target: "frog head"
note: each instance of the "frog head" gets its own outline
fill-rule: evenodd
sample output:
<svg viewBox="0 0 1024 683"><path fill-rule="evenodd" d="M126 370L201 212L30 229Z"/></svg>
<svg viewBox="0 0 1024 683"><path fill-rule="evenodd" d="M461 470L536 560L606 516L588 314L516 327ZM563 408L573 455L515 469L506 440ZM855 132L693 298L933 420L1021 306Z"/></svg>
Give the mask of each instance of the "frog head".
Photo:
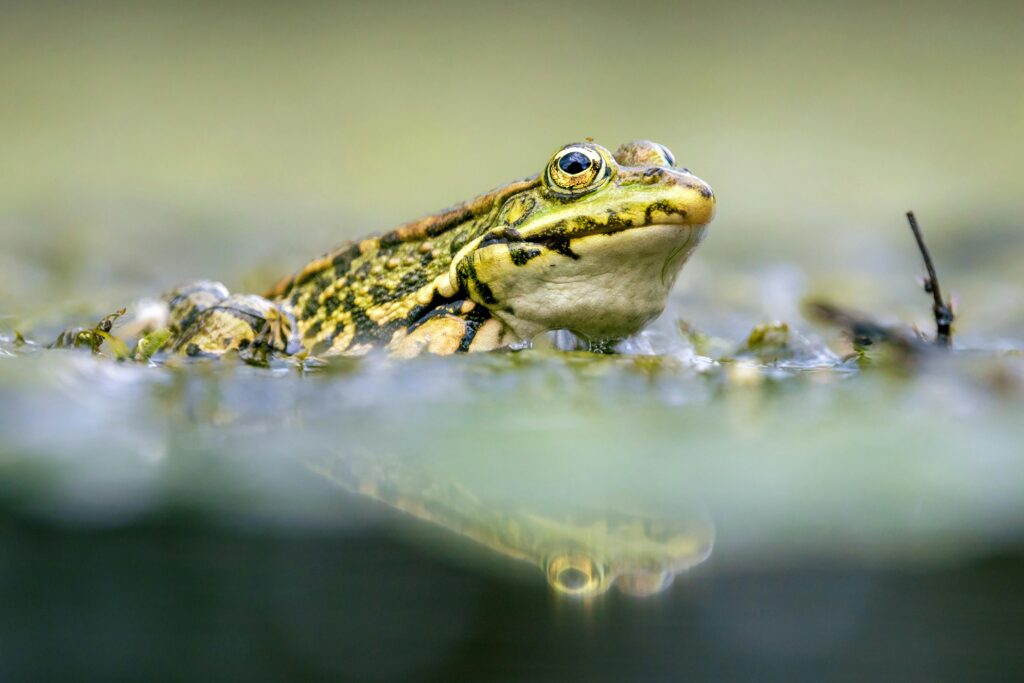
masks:
<svg viewBox="0 0 1024 683"><path fill-rule="evenodd" d="M585 521L576 515L543 517L519 512L537 532L545 552L539 555L548 583L557 593L577 598L588 598L601 594L613 585L621 592L636 596L646 596L664 591L673 581L676 575L704 561L710 555L714 540L714 527L708 518L697 509L688 515L671 519L663 519L618 511L606 511ZM520 529L529 528L523 520Z"/></svg>
<svg viewBox="0 0 1024 683"><path fill-rule="evenodd" d="M621 146L614 155L602 146L589 142L568 144L554 153L534 184L503 198L486 230L456 253L448 279L525 340L547 330L566 329L590 340L617 340L632 334L661 313L679 270L702 240L715 208L715 197L709 186L684 168L676 167L672 153L659 143L638 140Z"/></svg>

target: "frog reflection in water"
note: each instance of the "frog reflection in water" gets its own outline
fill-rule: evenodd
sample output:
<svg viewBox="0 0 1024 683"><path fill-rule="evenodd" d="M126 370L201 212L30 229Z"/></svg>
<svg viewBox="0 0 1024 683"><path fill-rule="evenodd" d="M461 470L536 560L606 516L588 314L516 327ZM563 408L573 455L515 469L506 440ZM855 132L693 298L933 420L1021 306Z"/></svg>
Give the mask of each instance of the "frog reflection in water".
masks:
<svg viewBox="0 0 1024 683"><path fill-rule="evenodd" d="M712 551L715 529L707 515L695 507L671 519L620 512L597 512L589 506L577 506L559 500L559 514L542 507L535 499L510 503L485 502L464 486L453 480L413 475L405 468L370 458L373 463L360 472L354 461L338 459L328 462L306 462L315 471L348 490L379 501L416 518L445 528L504 556L534 564L543 571L550 586L559 594L585 599L602 594L613 585L621 592L637 596L651 595L665 590L679 573L705 561Z"/></svg>
<svg viewBox="0 0 1024 683"><path fill-rule="evenodd" d="M538 175L503 186L467 202L373 238L348 245L315 260L262 295L230 295L221 283L199 281L168 293L169 351L190 356L219 356L234 350L243 355L357 355L375 346L386 346L394 356L409 357L425 351L440 354L501 348L551 330L565 329L602 346L636 332L661 313L678 271L703 238L716 206L711 187L685 169L676 167L673 155L662 145L644 140L622 145L615 154L591 142L569 144L556 152Z"/></svg>

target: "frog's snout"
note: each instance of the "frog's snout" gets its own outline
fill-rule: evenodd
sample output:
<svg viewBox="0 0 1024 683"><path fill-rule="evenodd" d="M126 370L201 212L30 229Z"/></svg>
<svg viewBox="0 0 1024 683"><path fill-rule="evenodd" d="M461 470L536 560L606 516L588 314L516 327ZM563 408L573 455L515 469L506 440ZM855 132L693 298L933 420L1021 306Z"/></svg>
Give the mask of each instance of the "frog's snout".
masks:
<svg viewBox="0 0 1024 683"><path fill-rule="evenodd" d="M696 207L692 211L692 217L695 223L705 225L711 222L714 217L716 208L716 198L714 193L710 186L703 182L698 180L698 192L700 196L700 201L696 203Z"/></svg>
<svg viewBox="0 0 1024 683"><path fill-rule="evenodd" d="M704 225L711 222L714 217L716 205L716 197L711 187L704 181L688 172L682 171L672 171L670 177L665 179L671 197L671 201L685 218L685 224Z"/></svg>

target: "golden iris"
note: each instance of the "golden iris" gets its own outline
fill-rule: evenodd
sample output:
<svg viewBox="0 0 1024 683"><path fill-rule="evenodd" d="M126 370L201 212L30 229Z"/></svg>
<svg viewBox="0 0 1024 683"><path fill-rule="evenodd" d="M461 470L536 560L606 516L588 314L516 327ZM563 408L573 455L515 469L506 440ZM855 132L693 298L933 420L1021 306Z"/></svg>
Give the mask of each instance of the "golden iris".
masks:
<svg viewBox="0 0 1024 683"><path fill-rule="evenodd" d="M551 586L563 593L576 596L585 596L594 594L603 590L604 572L602 568L588 557L576 554L566 554L552 558L547 565L547 577Z"/></svg>
<svg viewBox="0 0 1024 683"><path fill-rule="evenodd" d="M583 145L570 145L557 152L548 165L546 173L547 184L557 191L579 194L593 190L610 176L605 159L596 149Z"/></svg>

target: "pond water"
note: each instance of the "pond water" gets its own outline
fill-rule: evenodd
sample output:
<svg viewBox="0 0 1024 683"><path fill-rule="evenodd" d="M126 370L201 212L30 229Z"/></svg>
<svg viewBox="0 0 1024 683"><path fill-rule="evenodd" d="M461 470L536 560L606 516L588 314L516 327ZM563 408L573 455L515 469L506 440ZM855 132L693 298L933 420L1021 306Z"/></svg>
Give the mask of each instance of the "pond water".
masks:
<svg viewBox="0 0 1024 683"><path fill-rule="evenodd" d="M927 353L917 359L843 358L842 342L800 320L773 346L750 350L740 341L700 338L674 323L683 298L677 296L667 316L612 355L557 350L564 337L525 351L395 362L379 354L312 367L252 367L232 361L171 366L122 363L83 351L48 350L6 339L0 349L1 482L6 538L3 591L24 618L44 629L55 625L74 657L51 663L16 629L7 633L19 654L6 660L11 670L152 672L168 666L167 647L194 657L181 673L244 671L382 677L469 675L495 666L540 679L559 667L555 643L576 639L567 651L628 670L635 657L653 657L667 672L675 647L694 647L719 659L739 648L728 670L740 675L799 662L808 674L841 656L870 671L900 671L898 648L878 652L879 621L902 609L914 639L942 635L960 649L991 636L974 631L951 635L941 621L953 617L1015 628L1024 591L1006 591L1024 532L1022 429L1024 354L1003 347ZM92 629L112 628L159 655L127 655L111 641L78 641ZM943 606L942 619L918 614L943 604L950 584L980 600ZM947 653L923 658L928 667L967 667L970 660ZM204 655L228 646L240 649L225 659ZM707 676L710 664L687 663ZM603 647L625 648L618 660Z"/></svg>

